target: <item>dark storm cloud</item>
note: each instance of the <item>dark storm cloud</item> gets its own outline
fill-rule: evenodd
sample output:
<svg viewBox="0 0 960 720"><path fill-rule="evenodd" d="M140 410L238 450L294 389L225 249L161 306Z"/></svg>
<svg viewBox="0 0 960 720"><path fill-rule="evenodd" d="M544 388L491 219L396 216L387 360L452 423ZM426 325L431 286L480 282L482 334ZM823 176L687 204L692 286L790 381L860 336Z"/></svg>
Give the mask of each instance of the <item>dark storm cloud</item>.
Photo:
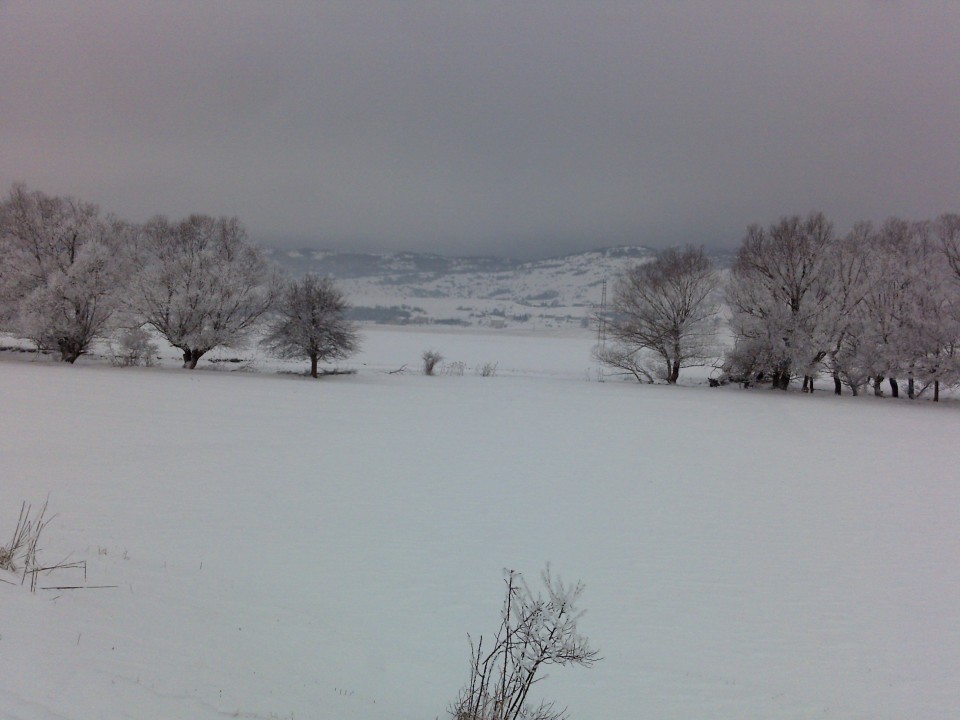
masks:
<svg viewBox="0 0 960 720"><path fill-rule="evenodd" d="M822 209L843 229L859 219L881 220L891 214L921 218L959 209L960 167L960 6L951 2L481 2L350 2L335 3L0 3L0 179L88 199L130 219L198 212L238 215L258 241L327 246L542 255L611 244L736 243L749 222L768 223L783 214Z"/></svg>

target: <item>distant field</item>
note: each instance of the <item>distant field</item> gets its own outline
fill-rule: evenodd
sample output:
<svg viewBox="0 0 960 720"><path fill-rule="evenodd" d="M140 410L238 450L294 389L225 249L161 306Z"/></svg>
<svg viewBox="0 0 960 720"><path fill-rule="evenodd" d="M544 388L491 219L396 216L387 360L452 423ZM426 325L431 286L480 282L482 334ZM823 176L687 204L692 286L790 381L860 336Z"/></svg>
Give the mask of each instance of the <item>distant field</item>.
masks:
<svg viewBox="0 0 960 720"><path fill-rule="evenodd" d="M537 689L578 719L947 718L960 706L960 405L902 400L596 382L591 333L426 332L382 328L367 333L362 354L342 364L359 372L315 381L274 372L302 368L256 358L251 372L229 372L230 363L212 363L194 372L180 371L170 353L164 367L119 369L83 358L75 368L14 353L0 353L0 544L25 500L58 513L44 534L44 557L87 561L87 583L117 588L37 592L0 582L0 717L49 719L136 718L328 718L332 720L424 720L442 716L468 674L469 634L493 633L498 619L504 567L535 577L548 560L563 578L585 582L583 630L605 658L591 670L554 668ZM419 355L429 347L468 367L463 376L418 374ZM83 578L62 570L41 586L84 584ZM496 361L496 376L482 378L470 369Z"/></svg>

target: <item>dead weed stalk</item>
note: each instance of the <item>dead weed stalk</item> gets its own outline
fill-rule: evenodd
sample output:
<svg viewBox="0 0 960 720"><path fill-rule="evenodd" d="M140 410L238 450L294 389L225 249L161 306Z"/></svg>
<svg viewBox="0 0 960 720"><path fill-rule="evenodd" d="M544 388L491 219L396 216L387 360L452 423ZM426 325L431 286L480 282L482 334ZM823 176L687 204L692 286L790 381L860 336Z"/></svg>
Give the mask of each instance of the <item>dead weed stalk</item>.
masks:
<svg viewBox="0 0 960 720"><path fill-rule="evenodd" d="M38 548L42 532L57 515L47 516L49 497L38 511L35 515L32 506L23 501L17 523L10 541L5 545L0 547L0 570L20 574L21 585L26 584L29 577L30 592L36 592L38 577L61 569L82 569L86 580L86 561L69 562L69 558L52 565L41 565L38 559Z"/></svg>

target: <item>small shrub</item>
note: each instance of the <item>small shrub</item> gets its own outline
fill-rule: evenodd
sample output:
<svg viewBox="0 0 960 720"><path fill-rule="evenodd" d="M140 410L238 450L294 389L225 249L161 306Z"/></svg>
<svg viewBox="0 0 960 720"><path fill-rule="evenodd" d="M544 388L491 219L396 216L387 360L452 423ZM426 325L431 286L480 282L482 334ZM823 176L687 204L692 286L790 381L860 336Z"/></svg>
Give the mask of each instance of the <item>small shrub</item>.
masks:
<svg viewBox="0 0 960 720"><path fill-rule="evenodd" d="M111 362L116 367L144 366L152 366L158 351L158 346L151 341L151 336L145 329L137 327L125 329L119 333L114 342L110 342Z"/></svg>
<svg viewBox="0 0 960 720"><path fill-rule="evenodd" d="M483 364L478 371L481 377L491 377L495 376L497 371L498 363L488 363Z"/></svg>
<svg viewBox="0 0 960 720"><path fill-rule="evenodd" d="M443 360L443 356L438 352L434 350L427 350L422 354L423 366L423 370L424 374L430 376L434 375L437 365Z"/></svg>
<svg viewBox="0 0 960 720"><path fill-rule="evenodd" d="M346 368L332 367L334 368L321 369L318 373L322 376L331 376L354 375L358 372L356 368Z"/></svg>
<svg viewBox="0 0 960 720"><path fill-rule="evenodd" d="M443 369L444 374L455 376L463 376L466 369L466 363L462 361L455 361L445 365Z"/></svg>
<svg viewBox="0 0 960 720"><path fill-rule="evenodd" d="M483 635L475 645L471 638L470 679L449 710L452 720L561 720L567 714L549 702L529 705L529 692L537 680L537 672L547 665L579 665L590 668L599 658L598 652L590 647L588 639L578 633L577 623L584 613L575 606L584 588L581 582L569 587L558 578L551 577L549 565L541 575L547 595L534 594L519 573L511 570L505 571L506 596L503 605L500 628L485 644Z"/></svg>
<svg viewBox="0 0 960 720"><path fill-rule="evenodd" d="M232 357L206 358L213 367L213 369L220 371L257 373L260 372L259 359L255 356L244 358Z"/></svg>

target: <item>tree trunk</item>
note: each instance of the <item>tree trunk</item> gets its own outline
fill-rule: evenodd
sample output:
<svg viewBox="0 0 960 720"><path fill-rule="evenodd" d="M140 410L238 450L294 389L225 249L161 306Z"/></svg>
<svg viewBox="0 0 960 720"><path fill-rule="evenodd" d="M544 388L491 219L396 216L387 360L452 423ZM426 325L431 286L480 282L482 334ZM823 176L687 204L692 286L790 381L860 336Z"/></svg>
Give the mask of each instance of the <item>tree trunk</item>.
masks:
<svg viewBox="0 0 960 720"><path fill-rule="evenodd" d="M891 391L891 395L894 399L899 397L899 389L898 384L895 378L891 377L888 381L890 385Z"/></svg>
<svg viewBox="0 0 960 720"><path fill-rule="evenodd" d="M200 358L207 351L194 348L183 349L183 369L195 369Z"/></svg>
<svg viewBox="0 0 960 720"><path fill-rule="evenodd" d="M83 348L78 346L78 344L69 340L58 340L58 346L61 356L61 361L73 364L83 352Z"/></svg>
<svg viewBox="0 0 960 720"><path fill-rule="evenodd" d="M911 400L915 398L915 383L914 379L911 375L908 379L908 396Z"/></svg>
<svg viewBox="0 0 960 720"><path fill-rule="evenodd" d="M833 377L834 383L834 390L835 394L839 396L842 395L842 384L840 379L836 375Z"/></svg>
<svg viewBox="0 0 960 720"><path fill-rule="evenodd" d="M789 387L791 380L791 375L789 366L788 366L781 369L780 377L779 382L779 389L786 391Z"/></svg>
<svg viewBox="0 0 960 720"><path fill-rule="evenodd" d="M774 389L787 390L790 382L790 375L788 370L778 369L773 372L772 377L772 386Z"/></svg>
<svg viewBox="0 0 960 720"><path fill-rule="evenodd" d="M72 364L78 359L81 353L72 349L60 348L61 357L61 361L66 362Z"/></svg>
<svg viewBox="0 0 960 720"><path fill-rule="evenodd" d="M676 384L679 376L680 370L680 361L674 361L668 362L669 374L667 380L668 384Z"/></svg>
<svg viewBox="0 0 960 720"><path fill-rule="evenodd" d="M318 359L319 359L317 354L310 355L311 365L311 377L318 378Z"/></svg>
<svg viewBox="0 0 960 720"><path fill-rule="evenodd" d="M874 379L874 395L882 398L883 394L882 383L884 378L882 375L877 375Z"/></svg>
<svg viewBox="0 0 960 720"><path fill-rule="evenodd" d="M940 385L939 380L934 380L934 395L933 402L939 402L939 395Z"/></svg>

